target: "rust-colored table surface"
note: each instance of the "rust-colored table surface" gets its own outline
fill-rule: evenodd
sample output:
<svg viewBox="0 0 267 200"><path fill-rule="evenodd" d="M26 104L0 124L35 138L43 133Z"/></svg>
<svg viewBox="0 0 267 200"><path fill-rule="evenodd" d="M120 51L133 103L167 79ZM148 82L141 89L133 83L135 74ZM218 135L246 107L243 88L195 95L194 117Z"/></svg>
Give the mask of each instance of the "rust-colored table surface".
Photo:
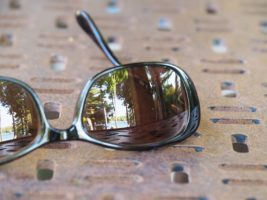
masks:
<svg viewBox="0 0 267 200"><path fill-rule="evenodd" d="M63 199L132 200L136 199L175 200L221 200L225 199L242 200L267 200L267 130L266 125L267 97L267 0L235 0L231 1L215 0L146 0L132 1L128 0L108 1L84 0L0 0L0 56L0 74L23 80L36 90L46 108L52 107L55 119L50 121L53 126L59 128L67 128L71 124L76 101L82 88L90 77L111 65L95 44L86 36L75 21L74 14L77 9L87 10L93 17L114 51L123 63L142 61L158 61L163 60L180 66L188 72L195 83L200 99L202 111L201 125L194 135L181 143L149 151L140 152L111 150L93 144L82 142L66 142L47 145L13 162L0 166L0 199L19 199L23 200L40 199L58 200ZM59 65L50 64L56 54L64 61Z"/></svg>

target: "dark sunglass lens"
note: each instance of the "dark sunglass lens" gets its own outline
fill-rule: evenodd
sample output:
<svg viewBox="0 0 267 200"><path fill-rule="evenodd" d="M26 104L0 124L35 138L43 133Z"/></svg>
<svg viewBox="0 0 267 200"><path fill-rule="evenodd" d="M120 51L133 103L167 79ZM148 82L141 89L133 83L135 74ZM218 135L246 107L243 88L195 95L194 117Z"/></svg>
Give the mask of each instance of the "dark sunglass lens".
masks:
<svg viewBox="0 0 267 200"><path fill-rule="evenodd" d="M88 130L88 134L93 137L104 142L123 145L130 144L134 145L139 144L148 144L163 141L171 138L181 132L186 127L188 120L188 114L187 97L182 83L178 74L173 69L162 66L146 66L144 67L135 67L120 69L114 71L106 74L95 81L89 91L83 113L83 125Z"/></svg>
<svg viewBox="0 0 267 200"><path fill-rule="evenodd" d="M37 134L40 127L40 118L35 104L33 100L31 95L23 88L17 84L13 83L14 82L0 80L0 158L6 156L11 155L30 144L35 138Z"/></svg>

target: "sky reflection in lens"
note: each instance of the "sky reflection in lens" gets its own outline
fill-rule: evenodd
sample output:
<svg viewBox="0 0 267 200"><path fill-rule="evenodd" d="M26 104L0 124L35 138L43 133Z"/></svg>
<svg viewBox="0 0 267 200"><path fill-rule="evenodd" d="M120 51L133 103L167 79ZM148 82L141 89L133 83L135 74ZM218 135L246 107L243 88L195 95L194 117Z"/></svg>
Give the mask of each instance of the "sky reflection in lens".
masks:
<svg viewBox="0 0 267 200"><path fill-rule="evenodd" d="M170 68L155 66L148 66L144 67L135 67L120 69L112 72L103 76L94 82L87 96L83 114L83 122L84 126L88 131L91 136L105 142L117 144L140 144L151 143L170 138L176 135L184 129L187 123L188 117L187 101L185 92L179 76Z"/></svg>

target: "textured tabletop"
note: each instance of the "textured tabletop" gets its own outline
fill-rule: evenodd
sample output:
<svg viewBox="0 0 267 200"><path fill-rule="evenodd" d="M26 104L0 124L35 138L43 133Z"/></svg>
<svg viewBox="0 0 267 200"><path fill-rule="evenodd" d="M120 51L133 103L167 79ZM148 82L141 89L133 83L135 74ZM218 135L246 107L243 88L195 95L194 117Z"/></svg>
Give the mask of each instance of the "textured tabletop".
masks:
<svg viewBox="0 0 267 200"><path fill-rule="evenodd" d="M76 101L83 86L94 74L112 66L95 44L86 36L75 21L74 14L77 9L87 10L92 16L117 56L124 63L143 61L166 61L182 67L193 79L199 95L202 111L201 125L195 134L183 142L150 151L137 152L112 150L84 142L64 142L47 145L13 162L0 166L0 199L40 200L45 199L56 200L61 199L133 200L137 199L170 200L221 200L225 199L242 200L267 200L267 130L266 126L267 100L267 0L234 0L230 1L216 0L117 0L104 1L89 0L0 0L0 74L17 78L26 82L37 92L48 114L51 124L57 128L68 128L72 122Z"/></svg>

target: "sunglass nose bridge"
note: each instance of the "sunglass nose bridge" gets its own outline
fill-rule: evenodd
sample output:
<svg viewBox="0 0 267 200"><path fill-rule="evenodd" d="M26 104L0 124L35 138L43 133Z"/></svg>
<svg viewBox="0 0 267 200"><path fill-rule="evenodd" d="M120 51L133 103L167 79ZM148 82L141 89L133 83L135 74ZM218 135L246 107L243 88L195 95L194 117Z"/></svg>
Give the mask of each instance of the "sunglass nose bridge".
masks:
<svg viewBox="0 0 267 200"><path fill-rule="evenodd" d="M52 128L49 132L49 142L63 141L68 140L77 140L78 138L78 133L76 128L73 124L72 126L65 130L56 129Z"/></svg>

